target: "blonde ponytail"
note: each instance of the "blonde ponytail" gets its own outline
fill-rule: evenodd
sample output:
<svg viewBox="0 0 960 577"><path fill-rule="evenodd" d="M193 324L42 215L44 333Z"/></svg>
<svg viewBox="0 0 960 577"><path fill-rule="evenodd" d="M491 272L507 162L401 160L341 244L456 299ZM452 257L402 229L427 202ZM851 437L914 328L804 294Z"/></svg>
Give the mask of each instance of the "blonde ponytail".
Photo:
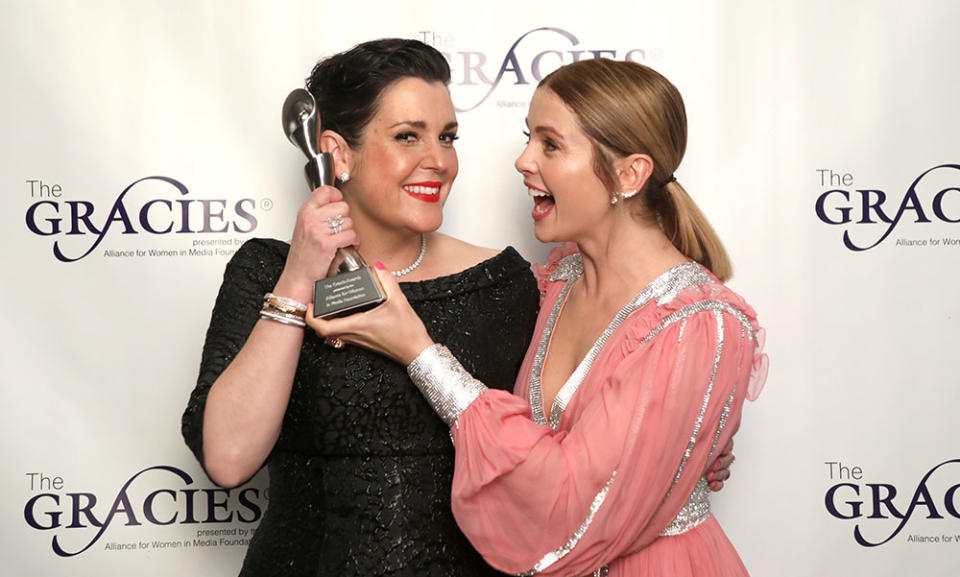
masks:
<svg viewBox="0 0 960 577"><path fill-rule="evenodd" d="M680 252L709 269L720 281L725 282L732 276L732 265L723 244L705 216L683 187L677 182L670 182L663 187L664 202L659 213L660 225L666 235Z"/></svg>

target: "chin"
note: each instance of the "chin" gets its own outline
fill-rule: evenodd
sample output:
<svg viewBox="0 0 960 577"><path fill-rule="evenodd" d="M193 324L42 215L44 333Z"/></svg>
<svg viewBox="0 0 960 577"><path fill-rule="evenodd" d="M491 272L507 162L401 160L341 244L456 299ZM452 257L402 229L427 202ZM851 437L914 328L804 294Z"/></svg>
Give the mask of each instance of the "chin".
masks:
<svg viewBox="0 0 960 577"><path fill-rule="evenodd" d="M534 235L539 242L546 243L557 242L553 235L544 227L540 227L534 226Z"/></svg>
<svg viewBox="0 0 960 577"><path fill-rule="evenodd" d="M433 232L439 229L443 223L442 213L435 217L431 217L419 218L409 224L410 229L422 234L425 234Z"/></svg>

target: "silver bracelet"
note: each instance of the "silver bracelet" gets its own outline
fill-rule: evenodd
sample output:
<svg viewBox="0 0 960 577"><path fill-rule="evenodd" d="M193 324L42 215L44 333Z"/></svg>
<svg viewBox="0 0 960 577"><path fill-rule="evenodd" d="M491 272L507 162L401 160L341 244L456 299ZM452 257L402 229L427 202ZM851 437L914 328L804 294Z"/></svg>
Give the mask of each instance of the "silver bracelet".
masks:
<svg viewBox="0 0 960 577"><path fill-rule="evenodd" d="M437 414L449 427L453 425L474 400L487 390L486 386L471 375L459 362L447 348L439 344L434 344L421 352L407 368L408 374Z"/></svg>
<svg viewBox="0 0 960 577"><path fill-rule="evenodd" d="M291 314L283 313L272 310L267 310L265 309L260 311L260 318L277 322L283 324L305 328L306 324L301 317Z"/></svg>

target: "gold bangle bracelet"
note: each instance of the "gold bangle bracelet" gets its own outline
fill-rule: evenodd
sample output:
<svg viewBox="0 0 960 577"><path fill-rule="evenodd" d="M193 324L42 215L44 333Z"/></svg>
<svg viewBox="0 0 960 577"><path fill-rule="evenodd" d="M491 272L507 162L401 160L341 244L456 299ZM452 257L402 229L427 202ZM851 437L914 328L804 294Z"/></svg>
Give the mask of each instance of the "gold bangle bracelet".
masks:
<svg viewBox="0 0 960 577"><path fill-rule="evenodd" d="M293 299L277 296L271 293L264 294L263 307L264 310L271 309L281 313L293 315L301 319L305 319L306 315L307 306Z"/></svg>

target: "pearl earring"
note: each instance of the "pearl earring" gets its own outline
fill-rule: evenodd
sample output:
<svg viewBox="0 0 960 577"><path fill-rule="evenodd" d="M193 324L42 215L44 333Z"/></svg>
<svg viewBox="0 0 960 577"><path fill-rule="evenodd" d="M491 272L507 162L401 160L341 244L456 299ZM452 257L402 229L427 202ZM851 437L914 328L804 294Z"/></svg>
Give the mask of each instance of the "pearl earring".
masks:
<svg viewBox="0 0 960 577"><path fill-rule="evenodd" d="M347 183L350 179L350 175L346 170L339 175L339 180L343 183Z"/></svg>
<svg viewBox="0 0 960 577"><path fill-rule="evenodd" d="M638 189L631 191L621 194L622 199L627 199L632 197L636 195L639 191L639 189Z"/></svg>

